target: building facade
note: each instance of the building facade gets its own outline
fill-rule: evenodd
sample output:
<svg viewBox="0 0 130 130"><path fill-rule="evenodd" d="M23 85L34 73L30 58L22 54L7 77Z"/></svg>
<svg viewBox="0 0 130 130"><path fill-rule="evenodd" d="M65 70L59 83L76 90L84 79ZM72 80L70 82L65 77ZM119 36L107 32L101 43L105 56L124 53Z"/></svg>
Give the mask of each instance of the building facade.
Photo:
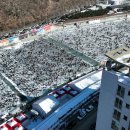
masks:
<svg viewBox="0 0 130 130"><path fill-rule="evenodd" d="M113 51L110 55L110 53L107 55L110 59L109 64L108 62L106 70L103 71L101 85L99 100L98 109L96 126L96 130L130 130L130 75L130 62L130 49L123 48Z"/></svg>

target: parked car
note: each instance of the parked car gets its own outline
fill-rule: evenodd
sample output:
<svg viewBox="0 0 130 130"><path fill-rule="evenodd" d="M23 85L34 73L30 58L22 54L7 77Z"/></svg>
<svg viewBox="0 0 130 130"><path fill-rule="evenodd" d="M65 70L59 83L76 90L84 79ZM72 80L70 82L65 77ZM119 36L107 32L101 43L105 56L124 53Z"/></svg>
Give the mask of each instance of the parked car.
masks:
<svg viewBox="0 0 130 130"><path fill-rule="evenodd" d="M81 116L86 114L86 113L85 109L80 109L79 111L79 115L81 115Z"/></svg>
<svg viewBox="0 0 130 130"><path fill-rule="evenodd" d="M86 108L86 112L91 112L94 108L94 106L93 105L89 105L87 109Z"/></svg>
<svg viewBox="0 0 130 130"><path fill-rule="evenodd" d="M89 130L95 130L96 124L97 123L93 123L90 127Z"/></svg>
<svg viewBox="0 0 130 130"><path fill-rule="evenodd" d="M78 120L82 120L86 115L85 113L83 116L79 115L77 117Z"/></svg>
<svg viewBox="0 0 130 130"><path fill-rule="evenodd" d="M86 115L87 114L85 110L86 109L80 109L79 111L79 115L77 117L78 120L82 120Z"/></svg>
<svg viewBox="0 0 130 130"><path fill-rule="evenodd" d="M97 100L93 102L93 106L96 107L98 106L98 101Z"/></svg>
<svg viewBox="0 0 130 130"><path fill-rule="evenodd" d="M68 124L67 129L71 129L78 123L74 120L72 121Z"/></svg>

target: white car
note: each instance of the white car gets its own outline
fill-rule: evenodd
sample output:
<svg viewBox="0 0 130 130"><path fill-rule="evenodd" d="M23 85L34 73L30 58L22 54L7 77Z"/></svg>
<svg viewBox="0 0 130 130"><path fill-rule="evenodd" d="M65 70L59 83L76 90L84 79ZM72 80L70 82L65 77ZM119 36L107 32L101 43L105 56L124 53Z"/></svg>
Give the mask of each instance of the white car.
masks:
<svg viewBox="0 0 130 130"><path fill-rule="evenodd" d="M81 116L86 114L86 113L85 109L81 109L80 108L79 113Z"/></svg>
<svg viewBox="0 0 130 130"><path fill-rule="evenodd" d="M78 120L82 120L86 115L87 114L85 110L86 109L80 109L79 111L79 115L77 117Z"/></svg>
<svg viewBox="0 0 130 130"><path fill-rule="evenodd" d="M86 110L86 112L90 112L95 108L91 105L90 104Z"/></svg>
<svg viewBox="0 0 130 130"><path fill-rule="evenodd" d="M84 118L80 116L77 116L78 121L79 120L82 120Z"/></svg>
<svg viewBox="0 0 130 130"><path fill-rule="evenodd" d="M82 115L78 115L77 118L78 120L82 120L86 115L86 112L85 114L81 116Z"/></svg>

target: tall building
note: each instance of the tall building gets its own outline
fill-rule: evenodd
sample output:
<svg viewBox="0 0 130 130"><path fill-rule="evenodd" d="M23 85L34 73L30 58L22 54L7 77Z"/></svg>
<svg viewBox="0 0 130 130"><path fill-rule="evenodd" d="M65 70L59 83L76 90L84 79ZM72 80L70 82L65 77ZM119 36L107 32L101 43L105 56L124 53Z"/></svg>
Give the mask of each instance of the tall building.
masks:
<svg viewBox="0 0 130 130"><path fill-rule="evenodd" d="M106 55L109 59L106 63L106 67L103 72L102 77L100 93L99 98L99 104L98 109L96 126L96 130L130 130L130 49L123 47L124 48L120 48L107 53Z"/></svg>

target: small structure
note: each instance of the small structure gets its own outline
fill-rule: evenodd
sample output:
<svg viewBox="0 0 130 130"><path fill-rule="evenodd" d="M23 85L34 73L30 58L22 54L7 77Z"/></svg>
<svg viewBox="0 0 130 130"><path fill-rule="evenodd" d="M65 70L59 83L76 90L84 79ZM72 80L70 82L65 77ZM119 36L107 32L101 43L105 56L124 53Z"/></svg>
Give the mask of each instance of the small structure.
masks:
<svg viewBox="0 0 130 130"><path fill-rule="evenodd" d="M21 113L15 118L18 120L22 123L23 122L28 118L25 114Z"/></svg>
<svg viewBox="0 0 130 130"><path fill-rule="evenodd" d="M109 59L106 64L107 71L108 70L109 70L113 69L117 71L118 69L118 71L122 69L120 68L125 68L125 71L127 67L127 72L125 73L129 75L130 73L130 49L126 47L122 47L111 51L106 54L106 55Z"/></svg>
<svg viewBox="0 0 130 130"><path fill-rule="evenodd" d="M106 54L107 57L116 62L126 66L129 67L130 67L130 49L126 47L122 47L111 51L107 53Z"/></svg>
<svg viewBox="0 0 130 130"><path fill-rule="evenodd" d="M45 97L40 99L34 103L33 102L32 108L37 111L40 115L42 117L46 117L46 115L56 108L59 104L59 102L53 95L49 95Z"/></svg>
<svg viewBox="0 0 130 130"><path fill-rule="evenodd" d="M96 82L101 80L101 78L102 72L100 71L96 73L92 73L94 74L90 76L87 75L86 77L86 75L76 80L71 82L71 83L68 84L68 86L72 88L72 89L77 91L80 92L88 87Z"/></svg>

